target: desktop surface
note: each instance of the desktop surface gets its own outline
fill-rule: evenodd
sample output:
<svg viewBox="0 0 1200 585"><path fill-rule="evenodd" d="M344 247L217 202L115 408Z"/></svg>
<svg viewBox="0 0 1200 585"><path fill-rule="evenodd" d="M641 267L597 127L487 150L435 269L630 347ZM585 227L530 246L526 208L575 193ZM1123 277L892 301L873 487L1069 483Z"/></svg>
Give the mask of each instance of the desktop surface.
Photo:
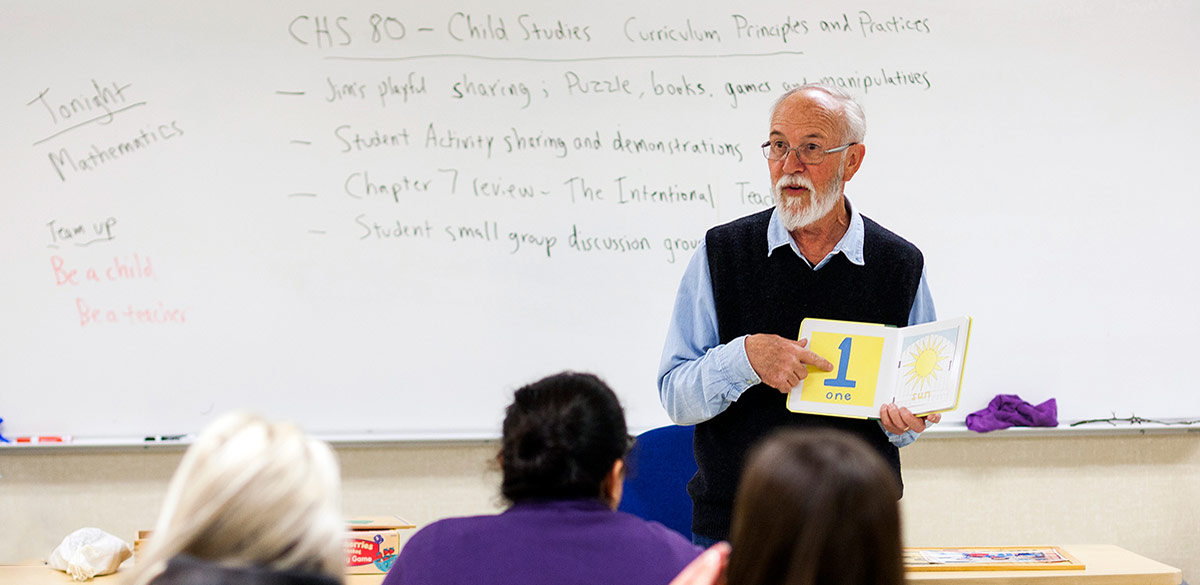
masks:
<svg viewBox="0 0 1200 585"><path fill-rule="evenodd" d="M1125 585L1180 585L1182 578L1180 570L1112 545L1065 545L1061 547L1085 564L1085 570L952 571L938 572L908 572L905 579L909 585ZM51 569L40 563L0 566L0 585L66 585L76 583L66 573ZM383 580L383 575L347 575L344 585L377 585ZM122 571L115 574L96 578L92 582L98 585L120 585L126 572Z"/></svg>
<svg viewBox="0 0 1200 585"><path fill-rule="evenodd" d="M1182 581L1181 570L1147 558L1113 545L1063 545L1062 548L1087 566L1084 570L996 570L907 572L905 581L910 585L949 585L953 584L970 585L1065 585L1069 584L1092 585L1179 585Z"/></svg>

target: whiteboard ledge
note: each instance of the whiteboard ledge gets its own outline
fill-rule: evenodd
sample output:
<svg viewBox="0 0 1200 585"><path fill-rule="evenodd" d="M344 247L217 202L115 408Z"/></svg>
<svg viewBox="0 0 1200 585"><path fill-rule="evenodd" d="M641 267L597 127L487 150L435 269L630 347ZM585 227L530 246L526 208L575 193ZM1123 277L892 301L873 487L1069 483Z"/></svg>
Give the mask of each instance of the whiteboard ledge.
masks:
<svg viewBox="0 0 1200 585"><path fill-rule="evenodd" d="M451 445L471 443L482 443L498 441L499 437L495 433L477 432L380 433L310 433L313 437L329 443L334 447L405 446L427 446L440 444ZM69 443L0 443L0 453L34 452L39 453L84 450L116 449L121 451L140 450L176 450L188 447L194 438L169 441L148 441L143 438L100 437L96 438L75 438Z"/></svg>
<svg viewBox="0 0 1200 585"><path fill-rule="evenodd" d="M964 422L955 422L941 423L926 431L921 435L930 439L945 438L1013 438L1091 436L1103 435L1151 435L1193 433L1200 433L1200 424L1185 425L1181 424L1141 423L1136 424L1122 423L1111 424L1106 422L1091 423L1074 427L1068 426L1074 421L1069 421L1056 427L1016 427L985 433L976 432L968 429Z"/></svg>
<svg viewBox="0 0 1200 585"><path fill-rule="evenodd" d="M986 439L993 438L1005 439L1043 437L1061 437L1119 435L1154 435L1200 433L1200 424L1184 425L1172 425L1159 423L1119 424L1093 423L1070 428L1069 423L1055 427L1015 427L987 433L980 433L967 429L964 422L943 422L921 434L926 440L972 438ZM329 443L336 448L369 447L395 447L400 446L423 447L435 445L460 445L496 442L500 438L493 433L479 432L449 433L445 432L415 433L367 433L312 433L315 438ZM70 443L0 444L0 453L40 453L113 449L122 451L141 450L167 451L183 449L191 444L191 439L149 442L138 438L76 438Z"/></svg>

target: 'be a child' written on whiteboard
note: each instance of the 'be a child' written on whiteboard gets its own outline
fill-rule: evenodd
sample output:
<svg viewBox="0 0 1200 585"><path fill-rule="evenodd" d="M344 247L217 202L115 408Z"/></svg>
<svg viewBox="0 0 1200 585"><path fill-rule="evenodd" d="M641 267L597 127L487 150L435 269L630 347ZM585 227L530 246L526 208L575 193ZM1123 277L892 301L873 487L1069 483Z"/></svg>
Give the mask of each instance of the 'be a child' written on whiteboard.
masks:
<svg viewBox="0 0 1200 585"><path fill-rule="evenodd" d="M787 408L795 412L861 418L878 418L881 405L891 402L907 408L917 415L953 410L958 402L972 318L965 316L901 328L888 327L876 324L809 318L802 320L799 338L809 340L808 348L834 364L834 370L826 372L809 365L807 377L789 394Z"/></svg>

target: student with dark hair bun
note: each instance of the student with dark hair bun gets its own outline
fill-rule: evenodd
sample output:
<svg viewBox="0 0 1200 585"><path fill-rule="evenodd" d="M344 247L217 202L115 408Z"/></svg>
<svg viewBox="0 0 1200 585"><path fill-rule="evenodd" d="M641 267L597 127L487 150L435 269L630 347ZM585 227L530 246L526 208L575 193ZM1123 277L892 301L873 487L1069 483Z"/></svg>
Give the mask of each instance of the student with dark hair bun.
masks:
<svg viewBox="0 0 1200 585"><path fill-rule="evenodd" d="M898 503L899 491L893 470L872 448L859 438L833 429L812 430L789 429L775 433L752 450L735 499L731 537L732 552L722 543L708 552L673 581L673 585L711 585L722 582L720 572L724 571L726 585L904 585ZM727 568L721 566L727 553Z"/></svg>
<svg viewBox="0 0 1200 585"><path fill-rule="evenodd" d="M502 496L511 503L535 499L560 499L600 498L616 505L621 484L624 457L630 444L622 409L615 394L596 375L564 373L549 377L518 390L511 405L507 407L502 433L502 444L499 460L503 473Z"/></svg>
<svg viewBox="0 0 1200 585"><path fill-rule="evenodd" d="M610 388L594 375L567 372L551 376L517 390L504 418L502 443L498 458L503 475L501 494L512 505L501 514L440 520L422 529L407 542L384 581L384 585L449 585L454 584L589 585L665 585L702 551L682 536L657 523L615 511L620 499L625 456L631 443L620 403Z"/></svg>

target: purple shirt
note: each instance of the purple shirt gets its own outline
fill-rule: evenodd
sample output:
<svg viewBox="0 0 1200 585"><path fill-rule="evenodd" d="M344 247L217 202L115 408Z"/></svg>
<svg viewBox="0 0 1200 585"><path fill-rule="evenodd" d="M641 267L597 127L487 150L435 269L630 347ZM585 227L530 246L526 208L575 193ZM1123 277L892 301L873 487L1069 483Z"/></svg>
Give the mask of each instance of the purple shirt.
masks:
<svg viewBox="0 0 1200 585"><path fill-rule="evenodd" d="M418 532L406 543L382 585L485 585L489 583L531 585L665 585L702 551L679 534L656 522L649 522L629 514L614 511L598 500L542 501L521 502L497 515L445 519L431 524Z"/></svg>

